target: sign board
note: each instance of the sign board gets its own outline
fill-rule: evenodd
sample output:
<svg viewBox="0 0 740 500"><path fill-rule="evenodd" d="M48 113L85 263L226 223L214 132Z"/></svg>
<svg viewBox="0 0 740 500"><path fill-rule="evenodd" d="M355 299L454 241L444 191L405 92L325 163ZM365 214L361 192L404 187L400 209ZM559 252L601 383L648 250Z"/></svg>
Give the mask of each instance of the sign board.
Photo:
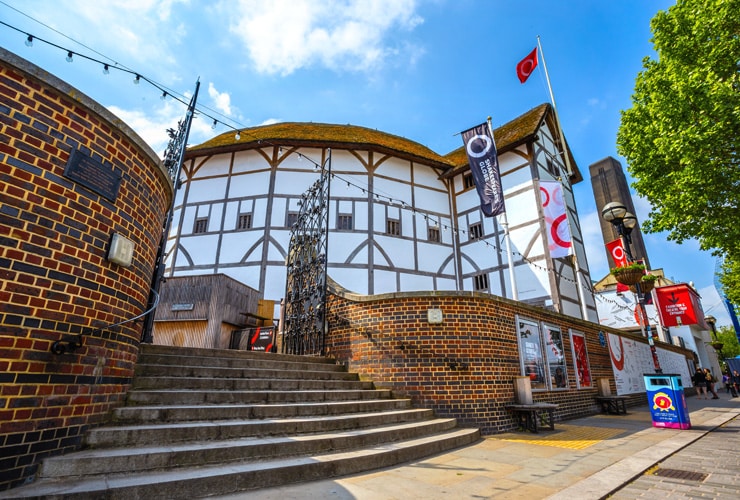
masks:
<svg viewBox="0 0 740 500"><path fill-rule="evenodd" d="M72 151L65 168L64 176L80 184L111 201L115 201L117 197L122 177L121 172L113 168L113 165L106 165L98 159L92 157L77 149Z"/></svg>
<svg viewBox="0 0 740 500"><path fill-rule="evenodd" d="M700 301L700 297L696 291L687 284L676 284L674 285L665 286L655 288L655 294L662 327L670 327L696 324L703 328L707 328L704 319L704 315Z"/></svg>

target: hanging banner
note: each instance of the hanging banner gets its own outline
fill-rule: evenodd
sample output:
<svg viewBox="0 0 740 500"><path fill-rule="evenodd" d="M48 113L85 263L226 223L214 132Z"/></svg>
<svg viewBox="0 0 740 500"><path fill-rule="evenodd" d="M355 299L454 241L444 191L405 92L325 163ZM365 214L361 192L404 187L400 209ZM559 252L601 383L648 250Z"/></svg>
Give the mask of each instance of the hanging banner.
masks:
<svg viewBox="0 0 740 500"><path fill-rule="evenodd" d="M606 247L609 254L612 258L616 267L626 267L628 263L627 256L621 239L617 239L605 244Z"/></svg>
<svg viewBox="0 0 740 500"><path fill-rule="evenodd" d="M486 122L462 133L462 136L473 177L481 203L481 209L486 216L491 217L505 212L504 197L501 184L497 152L493 138Z"/></svg>
<svg viewBox="0 0 740 500"><path fill-rule="evenodd" d="M566 208L563 195L562 186L559 182L553 181L540 181L540 187L541 201L547 228L548 244L551 258L558 258L568 256L572 254L572 240L567 218Z"/></svg>
<svg viewBox="0 0 740 500"><path fill-rule="evenodd" d="M678 284L661 287L658 287L654 289L658 309L661 321L662 327L669 327L696 324L703 328L708 328L704 320L704 315L700 301L700 297L694 289L686 284Z"/></svg>

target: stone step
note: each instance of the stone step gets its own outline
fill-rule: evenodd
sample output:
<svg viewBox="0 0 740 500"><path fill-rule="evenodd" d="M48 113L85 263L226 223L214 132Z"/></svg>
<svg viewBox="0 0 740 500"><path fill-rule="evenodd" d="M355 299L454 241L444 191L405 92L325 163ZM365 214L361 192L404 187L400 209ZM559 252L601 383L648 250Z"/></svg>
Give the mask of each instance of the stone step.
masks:
<svg viewBox="0 0 740 500"><path fill-rule="evenodd" d="M391 391L383 389L361 390L315 390L293 391L225 391L203 390L135 390L128 392L126 405L141 405L158 404L164 406L170 405L229 404L262 404L291 402L296 403L332 401L367 400L391 398Z"/></svg>
<svg viewBox="0 0 740 500"><path fill-rule="evenodd" d="M263 460L302 455L316 455L344 450L376 446L391 442L397 442L449 431L457 425L455 419L433 419L423 421L328 433L261 438L252 437L237 439L213 441L201 441L164 446L154 445L143 447L87 450L45 460L39 474L39 478L54 478L59 479L72 476L84 476L126 474L134 475L142 472L175 467L185 467L204 466L237 462Z"/></svg>
<svg viewBox="0 0 740 500"><path fill-rule="evenodd" d="M368 470L386 467L418 459L474 443L480 438L478 430L457 428L439 434L355 450L263 461L230 463L221 465L187 467L135 474L108 475L57 480L43 479L29 485L5 492L10 495L4 498L40 498L51 500L66 498L94 499L98 498L131 500L137 498L188 499L230 494L262 488L352 474Z"/></svg>
<svg viewBox="0 0 740 500"><path fill-rule="evenodd" d="M266 353L262 351L247 351L227 349L218 349L187 347L167 346L151 344L141 344L139 360L142 361L153 355L160 355L173 356L177 358L192 358L201 360L205 360L211 358L225 358L255 360L266 360L272 362L286 362L308 364L315 366L319 369L318 365L324 365L337 366L336 362L330 358L317 356L307 356L273 353Z"/></svg>
<svg viewBox="0 0 740 500"><path fill-rule="evenodd" d="M120 407L113 411L114 422L121 423L134 424L139 423L146 424L154 422L174 422L208 420L217 421L233 419L256 419L301 417L345 414L392 410L399 410L411 408L411 402L407 399L387 399L383 400L325 402L297 404L293 403L271 404L196 405L166 406L157 405Z"/></svg>
<svg viewBox="0 0 740 500"><path fill-rule="evenodd" d="M294 379L300 373L301 378L313 380L360 380L357 374L335 369L328 371L303 370L299 372L281 369L263 368L224 367L195 366L164 364L137 364L136 371L136 377L162 377L167 376L213 378L247 378L254 379L258 378L273 379Z"/></svg>
<svg viewBox="0 0 740 500"><path fill-rule="evenodd" d="M152 353L140 356L138 369L145 369L144 365L152 364L178 366L196 366L230 368L277 369L295 372L312 371L320 371L339 372L346 371L345 367L336 363L318 362L298 358L289 360L279 360L274 358L269 354L263 354L256 358L247 356L199 356L195 354L187 355L180 355Z"/></svg>
<svg viewBox="0 0 740 500"><path fill-rule="evenodd" d="M218 391L265 391L269 390L276 391L302 391L354 389L359 390L370 390L374 388L373 383L354 380L312 380L281 378L276 379L260 378L217 378L213 379L204 377L141 376L135 378L133 384L133 390L169 389L182 390L197 390L208 389Z"/></svg>
<svg viewBox="0 0 740 500"><path fill-rule="evenodd" d="M155 444L162 445L192 441L223 440L251 437L284 436L297 433L303 434L350 430L385 425L420 421L433 418L433 411L428 409L407 409L378 412L334 415L318 417L274 418L255 420L200 421L196 422L156 423L144 425L110 426L91 429L85 437L85 447L92 448L145 446Z"/></svg>

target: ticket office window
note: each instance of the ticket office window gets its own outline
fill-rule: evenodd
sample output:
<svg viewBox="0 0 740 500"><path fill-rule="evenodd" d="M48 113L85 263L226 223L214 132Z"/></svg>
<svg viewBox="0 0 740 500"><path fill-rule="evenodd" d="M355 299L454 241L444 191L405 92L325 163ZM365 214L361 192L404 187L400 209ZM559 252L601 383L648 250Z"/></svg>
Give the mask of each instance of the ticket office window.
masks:
<svg viewBox="0 0 740 500"><path fill-rule="evenodd" d="M539 324L534 321L517 318L517 330L522 375L530 377L532 391L548 390L548 377L547 368L543 351L543 344Z"/></svg>

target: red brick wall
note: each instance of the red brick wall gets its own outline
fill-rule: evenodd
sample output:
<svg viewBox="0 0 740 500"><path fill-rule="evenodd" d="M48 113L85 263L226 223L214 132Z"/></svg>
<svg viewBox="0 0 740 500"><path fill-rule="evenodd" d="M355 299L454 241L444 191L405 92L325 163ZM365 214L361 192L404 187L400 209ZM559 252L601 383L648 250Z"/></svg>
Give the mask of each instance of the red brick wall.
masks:
<svg viewBox="0 0 740 500"><path fill-rule="evenodd" d="M505 406L515 401L513 379L521 375L516 330L516 317L544 322L562 329L570 389L533 393L533 401L557 403L556 419L567 419L596 413L597 378L609 378L612 392L616 393L608 348L600 345L598 332L620 333L602 326L499 297L469 292L398 293L371 297L359 296L338 291L331 298L328 316L329 332L326 342L327 354L380 387L392 389L396 397L410 397L415 405L434 409L438 415L457 418L461 425L480 428L483 434L513 430L515 422ZM570 341L569 329L585 334L593 383L593 389L576 389ZM427 309L442 309L443 324L430 324L427 320ZM645 394L630 395L628 404L646 403Z"/></svg>
<svg viewBox="0 0 740 500"><path fill-rule="evenodd" d="M131 379L141 336L141 323L129 323L115 328L106 327L141 314L145 309L164 216L173 192L155 153L114 116L76 90L0 48L0 450L0 491L30 478L43 457L77 448L84 430L102 422L112 407L121 403ZM71 152L77 148L123 174L117 198L111 201L64 176L64 169ZM110 236L114 231L136 243L133 263L128 269L106 260ZM82 333L85 345L73 352L59 355L50 352L53 341L73 337Z"/></svg>

